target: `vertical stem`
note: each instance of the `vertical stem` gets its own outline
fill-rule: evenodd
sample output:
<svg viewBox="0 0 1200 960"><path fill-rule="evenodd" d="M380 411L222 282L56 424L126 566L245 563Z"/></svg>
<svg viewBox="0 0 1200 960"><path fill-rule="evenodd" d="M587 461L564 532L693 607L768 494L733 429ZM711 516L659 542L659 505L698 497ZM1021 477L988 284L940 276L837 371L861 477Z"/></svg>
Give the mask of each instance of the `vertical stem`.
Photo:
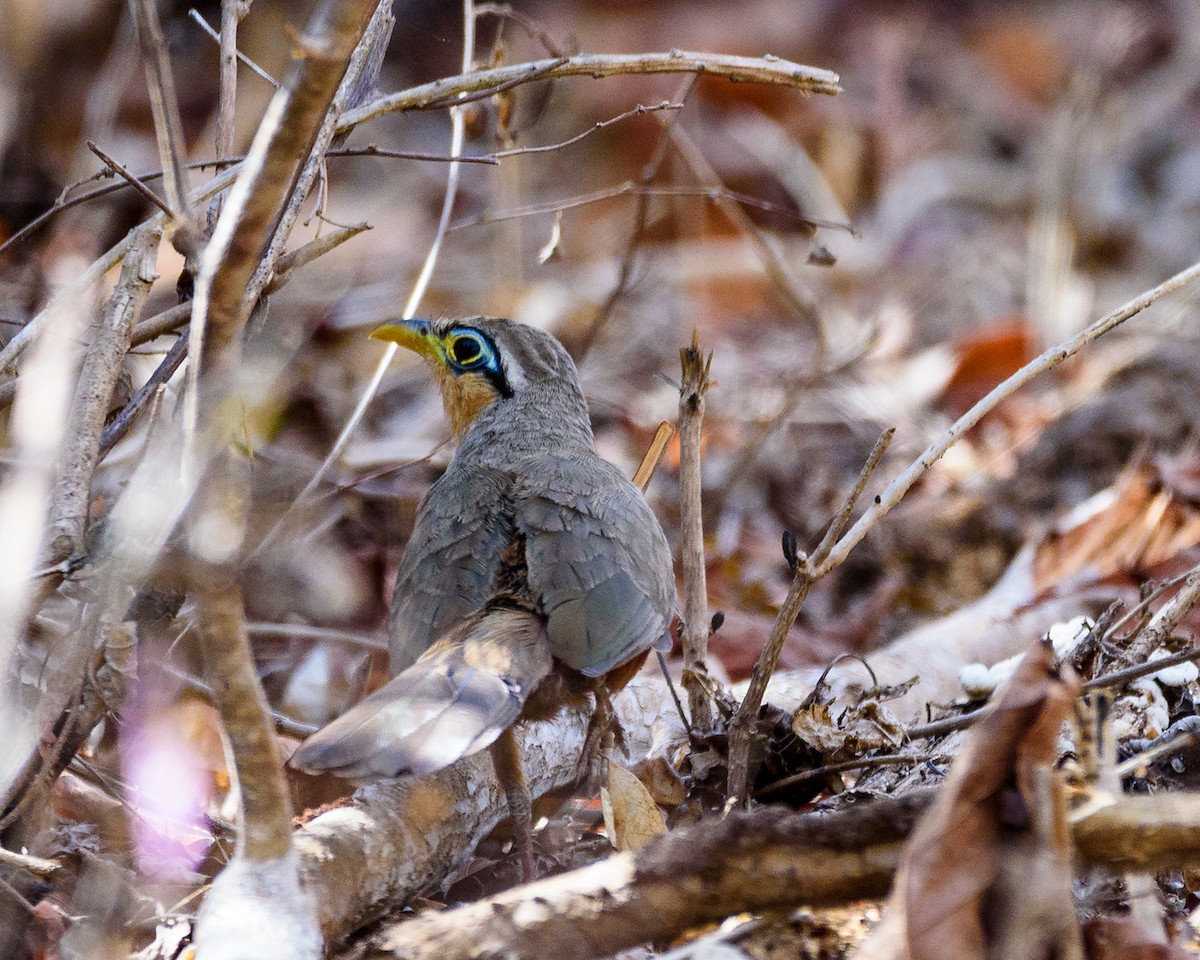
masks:
<svg viewBox="0 0 1200 960"><path fill-rule="evenodd" d="M216 157L233 156L237 78L237 29L240 18L239 11L241 0L221 0L221 21L219 41L219 82L220 96L217 116Z"/></svg>
<svg viewBox="0 0 1200 960"><path fill-rule="evenodd" d="M712 384L709 376L713 354L701 354L697 334L694 329L692 344L680 350L682 373L679 404L680 426L680 475L682 558L684 582L684 632L683 636L684 670L682 681L688 694L690 715L693 726L702 731L712 729L714 716L707 688L707 643L709 634L701 491L701 438L706 392Z"/></svg>
<svg viewBox="0 0 1200 960"><path fill-rule="evenodd" d="M292 812L279 749L245 627L243 598L235 564L228 558L195 558L192 562L191 588L196 602L196 620L206 664L206 674L232 750L242 807L241 828L238 833L238 853L253 861L268 861L284 856L290 848ZM245 522L248 467L244 459L229 449L219 454L198 494L197 524L202 527Z"/></svg>

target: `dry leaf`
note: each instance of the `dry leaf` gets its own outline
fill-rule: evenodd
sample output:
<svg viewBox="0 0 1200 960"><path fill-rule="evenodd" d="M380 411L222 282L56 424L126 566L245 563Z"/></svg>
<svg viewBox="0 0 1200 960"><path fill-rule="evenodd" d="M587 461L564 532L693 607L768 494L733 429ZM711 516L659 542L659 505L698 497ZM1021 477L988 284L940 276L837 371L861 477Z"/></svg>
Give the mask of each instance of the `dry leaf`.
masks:
<svg viewBox="0 0 1200 960"><path fill-rule="evenodd" d="M606 829L611 842L618 851L636 850L666 830L664 818L647 789L633 773L610 759L608 763L608 786L601 788L601 801Z"/></svg>
<svg viewBox="0 0 1200 960"><path fill-rule="evenodd" d="M967 960L989 955L996 926L988 923L989 910L1000 908L991 894L999 880L1010 879L1016 866L1041 857L1037 881L1029 880L1016 907L1045 925L1038 932L1051 939L1063 923L1075 923L1070 896L1070 872L1065 850L1034 835L1034 822L1056 754L1056 738L1078 688L1076 680L1055 671L1053 652L1041 643L1029 651L1011 680L1001 690L994 710L971 732L937 801L912 834L885 913L892 936L873 936L856 956L860 960L911 958L918 960ZM1029 942L1031 931L1026 927L1011 933Z"/></svg>

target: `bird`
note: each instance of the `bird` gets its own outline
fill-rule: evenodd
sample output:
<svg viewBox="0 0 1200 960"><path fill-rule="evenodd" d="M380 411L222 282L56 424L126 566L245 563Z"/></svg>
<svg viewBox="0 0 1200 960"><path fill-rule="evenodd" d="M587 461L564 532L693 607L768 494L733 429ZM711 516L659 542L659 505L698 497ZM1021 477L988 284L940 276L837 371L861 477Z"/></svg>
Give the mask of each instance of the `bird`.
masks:
<svg viewBox="0 0 1200 960"><path fill-rule="evenodd" d="M329 772L354 780L432 773L487 747L506 796L525 880L533 878L531 803L514 724L551 718L567 704L594 703L583 767L594 761L613 724L610 697L628 682L652 649L668 650L677 601L671 551L662 527L640 490L596 451L588 408L574 361L556 337L531 326L501 318L477 317L465 319L399 319L381 325L370 336L413 350L431 366L458 446L448 466L423 499L398 569L389 621L390 681L301 744L288 763L308 773Z"/></svg>

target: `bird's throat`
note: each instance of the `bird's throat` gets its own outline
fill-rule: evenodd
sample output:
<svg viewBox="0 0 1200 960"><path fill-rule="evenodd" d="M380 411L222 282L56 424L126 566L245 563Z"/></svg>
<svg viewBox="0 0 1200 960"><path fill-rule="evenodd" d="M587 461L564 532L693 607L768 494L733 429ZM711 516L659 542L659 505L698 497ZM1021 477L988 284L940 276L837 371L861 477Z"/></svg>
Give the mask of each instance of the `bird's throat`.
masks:
<svg viewBox="0 0 1200 960"><path fill-rule="evenodd" d="M456 375L438 364L435 368L442 395L444 408L451 423L452 430L455 436L461 438L482 410L497 397L496 390L485 375L477 373L467 373Z"/></svg>

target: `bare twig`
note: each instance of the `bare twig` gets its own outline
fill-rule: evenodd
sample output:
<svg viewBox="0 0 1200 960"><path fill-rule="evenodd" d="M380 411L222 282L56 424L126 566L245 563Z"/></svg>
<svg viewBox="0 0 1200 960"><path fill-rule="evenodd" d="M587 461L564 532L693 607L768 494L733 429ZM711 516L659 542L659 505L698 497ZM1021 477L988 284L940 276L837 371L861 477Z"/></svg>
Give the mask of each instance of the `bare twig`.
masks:
<svg viewBox="0 0 1200 960"><path fill-rule="evenodd" d="M185 475L191 484L205 476L194 502L189 531L189 571L209 680L233 753L243 808L236 856L214 883L196 931L209 955L238 956L264 955L267 941L275 935L268 922L281 915L287 943L275 949L292 956L315 957L321 952L310 898L301 891L291 845L290 801L271 721L245 632L243 600L236 572L242 553L247 506L247 461L234 452L237 422L228 402L237 392L243 329L278 256L278 249L320 164L323 131L330 131L342 106L337 95L348 95L352 59L362 60L375 37L367 27L388 14L379 0L323 0L296 42L297 55L263 122L200 259L190 332L191 378ZM246 883L267 891L247 905Z"/></svg>
<svg viewBox="0 0 1200 960"><path fill-rule="evenodd" d="M161 234L155 228L142 228L123 264L120 279L97 324L84 360L70 416L65 446L66 456L57 480L49 514L45 563L54 564L82 551L89 506L92 475L99 458L100 438L124 357L129 347L133 329L155 277L154 266Z"/></svg>
<svg viewBox="0 0 1200 960"><path fill-rule="evenodd" d="M195 252L200 240L190 232L190 207L187 196L187 181L182 159L184 140L169 52L154 0L131 0L144 65L160 158L164 171L164 187L168 205L176 218L173 244L186 256Z"/></svg>
<svg viewBox="0 0 1200 960"><path fill-rule="evenodd" d="M582 194L575 194L560 200L544 201L482 214L453 223L449 229L456 230L479 225L498 223L515 218L566 211L595 203L632 195L649 199L655 197L692 197L723 204L727 202L769 211L788 217L808 227L850 230L850 224L835 221L813 220L789 208L731 190L719 184L689 186L681 185L654 187L646 185L643 177L636 181L630 181Z"/></svg>
<svg viewBox="0 0 1200 960"><path fill-rule="evenodd" d="M318 237L293 251L279 257L274 266L274 276L264 290L268 293L275 292L287 283L294 271L323 256L354 237L371 228L370 224L362 222L342 227Z"/></svg>
<svg viewBox="0 0 1200 960"><path fill-rule="evenodd" d="M191 308L190 302L184 302L175 305L155 315L140 322L135 329L132 337L131 346L141 346L161 336L176 332L190 320Z"/></svg>
<svg viewBox="0 0 1200 960"><path fill-rule="evenodd" d="M671 137L679 151L680 156L704 188L711 191L713 200L735 227L753 243L767 277L785 304L795 315L811 327L816 354L814 366L824 367L827 347L825 330L815 299L805 289L785 258L776 250L772 242L742 208L741 197L736 200L728 195L715 169L686 130L677 126L671 129ZM812 225L825 225L811 221Z"/></svg>
<svg viewBox="0 0 1200 960"><path fill-rule="evenodd" d="M1126 658L1136 663L1144 658L1151 652L1161 647L1186 615L1200 600L1200 566L1195 566L1187 575L1177 593L1157 611L1139 635L1127 648Z"/></svg>
<svg viewBox="0 0 1200 960"><path fill-rule="evenodd" d="M353 52L343 78L295 181L289 200L279 217L269 246L248 286L247 299L256 300L272 277L274 265L282 254L301 209L319 178L324 176L326 150L339 138L336 129L338 119L348 110L356 106L374 88L394 23L391 3L380 0L363 33L362 41Z"/></svg>
<svg viewBox="0 0 1200 960"><path fill-rule="evenodd" d="M152 204L174 220L180 218L167 204L152 191L137 177L104 151L96 144L89 140L86 144L89 150L94 154L110 169L124 180L131 187Z"/></svg>
<svg viewBox="0 0 1200 960"><path fill-rule="evenodd" d="M745 806L749 797L751 745L764 695L784 643L811 588L821 577L819 561L812 563L808 557L798 556L787 595L774 623L766 645L757 662L747 691L730 725L728 797ZM852 511L891 441L894 431L888 430L880 437L860 473L855 485L813 556L824 556Z"/></svg>
<svg viewBox="0 0 1200 960"><path fill-rule="evenodd" d="M227 156L233 154L236 111L237 71L237 31L239 22L246 12L246 4L241 0L221 0L221 29L219 39L219 86L220 90L216 126L216 156Z"/></svg>
<svg viewBox="0 0 1200 960"><path fill-rule="evenodd" d="M707 391L713 384L710 378L712 354L702 355L697 331L693 330L692 344L680 350L682 372L679 401L681 550L684 585L683 684L688 693L689 711L693 727L702 732L713 727L713 708L708 692L707 647L710 628L708 613L701 491L701 460L702 426Z"/></svg>
<svg viewBox="0 0 1200 960"><path fill-rule="evenodd" d="M254 73L271 85L274 89L278 89L279 82L260 66L252 60L239 51L236 51L237 60L246 66ZM194 7L188 10L189 17L200 26L203 31L215 41L221 43L221 34L212 27ZM238 20L242 19L245 12L239 11ZM249 1L239 5L249 8Z"/></svg>
<svg viewBox="0 0 1200 960"><path fill-rule="evenodd" d="M644 73L688 73L718 76L734 81L785 85L811 93L835 94L840 91L839 78L831 71L799 65L776 57L753 58L675 50L671 52L615 55L580 55L569 57L549 71L545 69L556 60L544 60L464 73L382 97L343 116L338 130L348 130L366 121L390 112L424 109L458 96L490 91L514 81L542 80L573 76L601 77Z"/></svg>
<svg viewBox="0 0 1200 960"><path fill-rule="evenodd" d="M756 799L778 793L798 784L851 771L889 766L912 766L934 762L948 762L952 757L941 754L911 755L889 754L880 756L862 757L856 759L822 766L807 770L785 777L758 790L754 794Z"/></svg>
<svg viewBox="0 0 1200 960"><path fill-rule="evenodd" d="M0 486L0 529L4 529L4 549L0 554L0 679L6 686L0 699L0 729L4 729L5 747L0 753L0 814L12 799L11 789L26 767L43 716L35 716L8 685L16 681L13 659L24 634L31 604L33 586L28 577L38 566L37 558L43 542L47 512L65 431L75 372L74 340L88 313L88 306L77 296L59 296L52 303L46 323L49 333L30 355L28 366L29 377L18 392L8 427L17 459Z"/></svg>
<svg viewBox="0 0 1200 960"><path fill-rule="evenodd" d="M47 859L23 853L16 853L0 848L0 865L21 870L39 878L49 880L60 881L68 879L68 873L59 861Z"/></svg>
<svg viewBox="0 0 1200 960"><path fill-rule="evenodd" d="M1085 346L1139 313L1162 297L1190 284L1200 276L1200 263L1196 263L1142 294L1089 326L1073 337L1047 350L1009 377L980 400L924 451L918 459L886 487L875 501L833 548L820 566L819 572L823 574L843 563L850 551L861 541L877 522L897 504L921 475L955 443L1001 402L1039 374L1052 369L1074 355Z"/></svg>
<svg viewBox="0 0 1200 960"><path fill-rule="evenodd" d="M121 261L131 247L140 228L161 228L166 222L166 216L159 213L128 234L89 266L83 274L54 296L48 304L16 333L0 352L0 373L11 370L27 347L39 336L52 317L65 301L77 297L95 285L104 275ZM236 179L239 171L231 170L218 175L194 192L191 199L193 203L209 198L224 189Z"/></svg>
<svg viewBox="0 0 1200 960"><path fill-rule="evenodd" d="M58 214L74 207L131 187L127 182L109 184L72 197L65 196L85 184L107 176L111 172L107 170L74 184L64 190L64 195L50 208L0 243L0 254L24 240ZM386 149L370 145L360 148L342 148L325 151L326 158L376 157L442 163L457 162L494 166L500 162L492 156L467 156L456 158L445 155ZM211 160L193 161L184 165L187 170L235 167L244 160L245 156L232 156ZM142 183L161 178L164 172L160 169L133 176ZM199 199L208 196L232 182L235 172L216 189L205 192L207 186L200 188Z"/></svg>
<svg viewBox="0 0 1200 960"><path fill-rule="evenodd" d="M543 79L570 59L564 56L543 63L521 75L482 90L471 93L462 92L449 95L445 98L428 102L424 105L423 109L439 109L455 106L460 106L490 98L523 84Z"/></svg>
<svg viewBox="0 0 1200 960"><path fill-rule="evenodd" d="M198 378L208 365L217 364L211 372L214 383L225 381L237 362L238 340L247 317L273 265L270 250L265 261L261 253L272 237L278 239L284 212L296 209L295 196L303 191L302 168L313 169L312 156L333 97L347 73L347 60L356 49L353 42L346 49L325 50L315 38L300 41L301 56L295 63L261 125L228 202L200 262L190 335L190 380L188 422L197 424L200 400L206 397L218 407L228 383L219 390L197 391ZM367 0L350 0L339 8L351 19L364 9L373 14L377 6ZM362 34L366 19L353 27L354 42ZM316 28L322 34L325 26L318 13Z"/></svg>
<svg viewBox="0 0 1200 960"><path fill-rule="evenodd" d="M1194 647L1187 650L1099 676L1085 682L1082 688L1087 692L1118 687L1182 663L1200 660L1200 647ZM985 715L990 707L986 705L972 711L908 728L905 735L908 741L937 737L968 728Z"/></svg>
<svg viewBox="0 0 1200 960"><path fill-rule="evenodd" d="M188 338L185 333L177 338L152 374L130 399L120 412L105 429L100 439L99 448L99 457L104 458L119 441L123 438L142 409L158 392L174 374L187 354Z"/></svg>
<svg viewBox="0 0 1200 960"><path fill-rule="evenodd" d="M673 102L664 100L656 104L648 105L639 104L638 106L608 119L597 122L587 129L572 137L554 144L538 146L518 147L492 152L490 156L499 159L528 154L555 152L575 144L603 129L628 118L645 115L661 111L679 111L686 105L682 102Z"/></svg>

